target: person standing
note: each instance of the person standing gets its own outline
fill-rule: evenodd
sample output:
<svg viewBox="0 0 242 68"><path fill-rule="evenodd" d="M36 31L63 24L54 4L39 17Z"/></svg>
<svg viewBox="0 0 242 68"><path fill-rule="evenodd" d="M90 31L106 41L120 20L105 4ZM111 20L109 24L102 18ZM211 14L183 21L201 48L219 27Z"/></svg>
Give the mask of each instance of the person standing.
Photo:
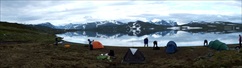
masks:
<svg viewBox="0 0 242 68"><path fill-rule="evenodd" d="M58 38L58 37L55 37L55 45L58 46L58 41L59 43Z"/></svg>
<svg viewBox="0 0 242 68"><path fill-rule="evenodd" d="M148 38L145 38L144 41L144 47L147 45L148 48Z"/></svg>
<svg viewBox="0 0 242 68"><path fill-rule="evenodd" d="M205 38L204 42L204 46L207 46L208 44L208 42Z"/></svg>
<svg viewBox="0 0 242 68"><path fill-rule="evenodd" d="M157 45L157 41L154 41L153 44L153 48L159 47Z"/></svg>
<svg viewBox="0 0 242 68"><path fill-rule="evenodd" d="M241 48L241 44L242 40L241 35L239 35L239 48Z"/></svg>
<svg viewBox="0 0 242 68"><path fill-rule="evenodd" d="M92 42L90 39L88 39L90 50L93 50L93 46L92 44L93 40Z"/></svg>

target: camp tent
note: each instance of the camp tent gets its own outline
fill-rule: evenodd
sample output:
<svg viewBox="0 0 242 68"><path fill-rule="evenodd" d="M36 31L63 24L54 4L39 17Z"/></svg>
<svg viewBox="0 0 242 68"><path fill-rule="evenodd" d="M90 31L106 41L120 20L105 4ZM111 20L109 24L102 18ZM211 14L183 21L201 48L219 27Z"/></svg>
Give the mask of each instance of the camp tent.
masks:
<svg viewBox="0 0 242 68"><path fill-rule="evenodd" d="M144 63L145 59L145 58L142 52L141 52L136 48L130 48L126 53L123 59L122 63Z"/></svg>
<svg viewBox="0 0 242 68"><path fill-rule="evenodd" d="M166 50L165 48L166 53L171 54L176 52L177 50L177 46L175 42L173 41L169 41L166 46Z"/></svg>
<svg viewBox="0 0 242 68"><path fill-rule="evenodd" d="M216 41L210 41L208 47L216 50L228 50L228 48L226 44L218 40L214 40Z"/></svg>
<svg viewBox="0 0 242 68"><path fill-rule="evenodd" d="M101 49L105 47L102 45L103 44L98 41L94 41L92 42L93 48L94 49Z"/></svg>

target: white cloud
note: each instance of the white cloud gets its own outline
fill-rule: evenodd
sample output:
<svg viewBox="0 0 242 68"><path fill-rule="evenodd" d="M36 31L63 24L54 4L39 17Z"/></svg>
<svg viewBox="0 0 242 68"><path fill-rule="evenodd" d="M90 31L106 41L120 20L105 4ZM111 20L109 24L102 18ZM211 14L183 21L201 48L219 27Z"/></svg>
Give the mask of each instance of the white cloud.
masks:
<svg viewBox="0 0 242 68"><path fill-rule="evenodd" d="M1 0L1 21L9 21L31 23L35 24L37 23L50 22L55 25L70 23L83 23L95 21L108 20L116 20L129 21L140 20L147 21L155 19L162 19L178 21L179 24L183 23L187 23L189 21L195 20L199 19L207 21L207 20L212 21L225 19L223 20L228 21L232 21L241 22L241 1L185 1L61 1L54 1L56 0L50 1L15 1ZM211 19L211 16L215 16L216 19ZM178 15L179 16L173 16Z"/></svg>

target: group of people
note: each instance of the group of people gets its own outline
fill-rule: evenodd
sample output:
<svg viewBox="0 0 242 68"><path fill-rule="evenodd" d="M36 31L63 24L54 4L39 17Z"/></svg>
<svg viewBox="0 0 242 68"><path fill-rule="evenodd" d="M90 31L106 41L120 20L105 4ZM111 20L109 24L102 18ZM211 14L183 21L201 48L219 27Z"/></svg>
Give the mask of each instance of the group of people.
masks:
<svg viewBox="0 0 242 68"><path fill-rule="evenodd" d="M148 47L148 40L149 42L148 38L145 38L144 41L144 47ZM156 39L154 42L153 40L153 47L158 47Z"/></svg>
<svg viewBox="0 0 242 68"><path fill-rule="evenodd" d="M237 47L241 48L242 44L242 38L240 34L239 37L239 46ZM148 47L148 38L145 38L144 41L144 47ZM157 41L154 41L153 43L153 47L159 47L157 45ZM208 44L208 42L205 38L204 42L204 46L207 46Z"/></svg>

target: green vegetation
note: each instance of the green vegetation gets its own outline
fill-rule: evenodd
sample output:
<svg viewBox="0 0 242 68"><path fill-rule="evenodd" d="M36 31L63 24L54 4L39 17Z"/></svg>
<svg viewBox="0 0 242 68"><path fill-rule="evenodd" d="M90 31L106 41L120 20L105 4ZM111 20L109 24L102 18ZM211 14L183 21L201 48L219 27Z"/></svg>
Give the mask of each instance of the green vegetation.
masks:
<svg viewBox="0 0 242 68"><path fill-rule="evenodd" d="M214 52L214 55L210 57L203 56L199 58L198 59L198 60L194 62L194 65L197 67L205 67L203 68L211 67L215 68L216 67L223 67L230 68L234 66L238 66L242 67L239 65L242 65L242 54L241 52L237 52L232 50L227 50L229 51L224 51ZM239 50L242 51L242 49Z"/></svg>
<svg viewBox="0 0 242 68"><path fill-rule="evenodd" d="M53 42L55 37L54 30L48 29L39 29L32 27L29 25L24 25L15 23L1 22L0 23L0 38L1 42Z"/></svg>
<svg viewBox="0 0 242 68"><path fill-rule="evenodd" d="M0 63L0 68L13 68L17 67L17 68L21 67L28 68L79 68L117 68L144 68L142 67L151 68L219 68L224 67L226 68L241 67L242 61L242 52L239 52L235 50L219 51L214 50L206 47L184 47L178 48L179 52L172 54L166 54L163 47L161 50L152 50L152 48L144 48L142 47L138 48L144 55L146 58L146 63L142 64L127 64L121 63L123 57L129 48L130 47L105 47L104 49L98 50L94 50L90 51L89 48L82 44L65 43L58 46L57 46L50 44L27 43L23 43L25 44L11 44L1 45L0 48L0 58L1 56ZM101 54L108 53L109 51L110 50L114 50L116 58L117 59L112 59L112 63L107 60L99 60L98 61L97 56ZM69 44L72 46L69 48L64 48L63 44Z"/></svg>

